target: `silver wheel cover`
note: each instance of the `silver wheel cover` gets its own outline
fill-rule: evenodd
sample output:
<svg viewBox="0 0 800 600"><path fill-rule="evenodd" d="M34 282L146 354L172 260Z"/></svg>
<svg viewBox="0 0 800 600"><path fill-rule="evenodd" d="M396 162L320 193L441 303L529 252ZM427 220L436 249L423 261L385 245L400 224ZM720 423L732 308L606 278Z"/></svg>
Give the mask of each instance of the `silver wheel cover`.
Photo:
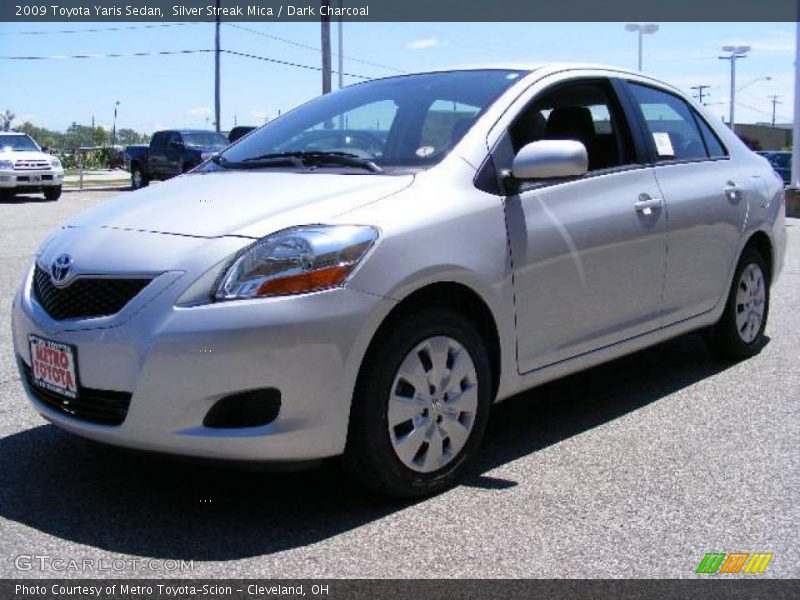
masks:
<svg viewBox="0 0 800 600"><path fill-rule="evenodd" d="M407 354L395 375L388 400L388 426L391 443L396 455L407 468L424 473L436 471L453 461L465 447L473 428L478 407L477 371L470 355L458 341L446 336L438 336L424 340Z"/></svg>
<svg viewBox="0 0 800 600"><path fill-rule="evenodd" d="M764 317L764 312L766 300L766 291L764 277L761 269L756 263L750 263L743 269L737 286L735 314L737 331L741 339L746 343L751 343L759 334Z"/></svg>

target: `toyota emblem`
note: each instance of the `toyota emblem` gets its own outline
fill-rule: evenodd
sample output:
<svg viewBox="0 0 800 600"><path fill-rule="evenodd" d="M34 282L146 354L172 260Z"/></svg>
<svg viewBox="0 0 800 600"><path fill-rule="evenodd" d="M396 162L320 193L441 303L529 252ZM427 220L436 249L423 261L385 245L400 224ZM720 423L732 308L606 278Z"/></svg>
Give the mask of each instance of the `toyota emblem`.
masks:
<svg viewBox="0 0 800 600"><path fill-rule="evenodd" d="M50 272L51 280L55 283L61 283L66 279L70 271L73 261L72 257L68 254L62 254L55 259L51 265Z"/></svg>

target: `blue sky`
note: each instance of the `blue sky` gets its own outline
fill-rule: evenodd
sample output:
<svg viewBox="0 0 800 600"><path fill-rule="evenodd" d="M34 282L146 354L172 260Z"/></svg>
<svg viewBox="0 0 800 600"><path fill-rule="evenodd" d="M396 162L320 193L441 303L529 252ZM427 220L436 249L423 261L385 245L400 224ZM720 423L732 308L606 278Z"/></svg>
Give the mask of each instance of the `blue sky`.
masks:
<svg viewBox="0 0 800 600"><path fill-rule="evenodd" d="M0 61L0 110L11 109L20 119L53 129L64 129L73 121L111 126L115 100L120 102L117 125L147 132L166 127L205 127L213 115L213 54L32 61ZM460 64L559 61L599 62L636 68L636 35L625 31L623 23L345 23L345 72L374 77ZM722 44L746 44L753 47L749 57L737 63L737 88L745 87L737 96L736 122L769 121L772 107L768 95L778 94L777 123L791 121L795 23L661 23L659 32L645 37L644 71L684 89L700 84L710 85L709 108L716 116L728 115L729 62L718 60ZM192 23L181 26L141 28L146 24L64 23L0 23L0 56L124 53L213 48L213 23ZM320 72L224 54L222 60L222 127L227 130L234 124L259 124L320 93ZM319 24L315 23L266 23L222 24L222 48L313 66L319 65ZM133 30L88 32L91 28L102 28L139 26ZM78 33L62 34L59 30L82 30ZM29 31L42 31L44 35L23 35ZM336 53L336 27L331 28ZM284 39L277 40L239 27ZM345 85L359 80L346 76Z"/></svg>

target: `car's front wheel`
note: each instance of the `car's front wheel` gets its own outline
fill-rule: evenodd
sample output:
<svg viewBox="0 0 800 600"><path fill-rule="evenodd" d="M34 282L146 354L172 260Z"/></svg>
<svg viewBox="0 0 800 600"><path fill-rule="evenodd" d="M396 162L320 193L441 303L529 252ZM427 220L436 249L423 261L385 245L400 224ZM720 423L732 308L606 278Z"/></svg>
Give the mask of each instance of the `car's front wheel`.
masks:
<svg viewBox="0 0 800 600"><path fill-rule="evenodd" d="M415 497L432 494L447 488L457 480L477 452L486 427L491 401L491 367L486 347L475 327L460 314L445 309L433 309L407 315L395 321L389 330L375 342L366 360L354 397L344 463L351 474L367 487L392 496Z"/></svg>
<svg viewBox="0 0 800 600"><path fill-rule="evenodd" d="M723 358L738 360L750 357L758 353L764 345L764 332L767 322L769 307L770 288L769 271L761 254L753 249L748 248L743 251L736 269L724 312L720 320L712 329L708 338L712 349Z"/></svg>
<svg viewBox="0 0 800 600"><path fill-rule="evenodd" d="M149 182L145 176L140 166L134 164L131 168L131 186L132 190L137 190L147 186Z"/></svg>
<svg viewBox="0 0 800 600"><path fill-rule="evenodd" d="M43 194L46 200L51 201L55 201L59 199L62 193L62 186L52 186L43 188Z"/></svg>

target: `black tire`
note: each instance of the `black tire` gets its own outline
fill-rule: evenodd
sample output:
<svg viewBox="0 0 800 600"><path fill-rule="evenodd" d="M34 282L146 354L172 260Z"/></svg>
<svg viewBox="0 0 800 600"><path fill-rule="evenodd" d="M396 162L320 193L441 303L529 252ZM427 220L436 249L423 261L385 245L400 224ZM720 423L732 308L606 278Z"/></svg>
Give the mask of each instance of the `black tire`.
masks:
<svg viewBox="0 0 800 600"><path fill-rule="evenodd" d="M765 261L759 252L751 248L746 248L743 252L737 265L726 302L725 309L721 318L710 330L706 338L711 349L722 358L732 360L742 360L753 356L759 353L765 344L764 331L767 323L769 311L770 287L769 272ZM763 315L760 325L755 336L749 341L744 340L737 324L737 314L747 308L737 303L737 294L741 281L743 272L751 265L756 266L762 275L764 288Z"/></svg>
<svg viewBox="0 0 800 600"><path fill-rule="evenodd" d="M391 329L374 341L369 351L355 390L351 411L348 437L343 463L350 475L368 489L390 496L404 498L422 497L440 492L455 484L478 451L487 425L492 399L492 374L488 353L484 342L476 329L466 318L450 310L434 308L402 316L391 325ZM468 353L475 368L478 401L471 431L462 449L440 469L426 473L416 471L403 464L393 447L389 432L388 411L389 398L396 374L406 356L419 344L435 336L447 336L459 343Z"/></svg>
<svg viewBox="0 0 800 600"><path fill-rule="evenodd" d="M139 165L135 164L131 166L131 189L135 191L135 190L143 188L149 185L149 181Z"/></svg>
<svg viewBox="0 0 800 600"><path fill-rule="evenodd" d="M15 198L15 194L14 190L0 190L0 200L5 201L10 201L14 199Z"/></svg>
<svg viewBox="0 0 800 600"><path fill-rule="evenodd" d="M61 197L62 191L62 186L51 186L43 188L43 194L46 200L51 201L57 201Z"/></svg>

